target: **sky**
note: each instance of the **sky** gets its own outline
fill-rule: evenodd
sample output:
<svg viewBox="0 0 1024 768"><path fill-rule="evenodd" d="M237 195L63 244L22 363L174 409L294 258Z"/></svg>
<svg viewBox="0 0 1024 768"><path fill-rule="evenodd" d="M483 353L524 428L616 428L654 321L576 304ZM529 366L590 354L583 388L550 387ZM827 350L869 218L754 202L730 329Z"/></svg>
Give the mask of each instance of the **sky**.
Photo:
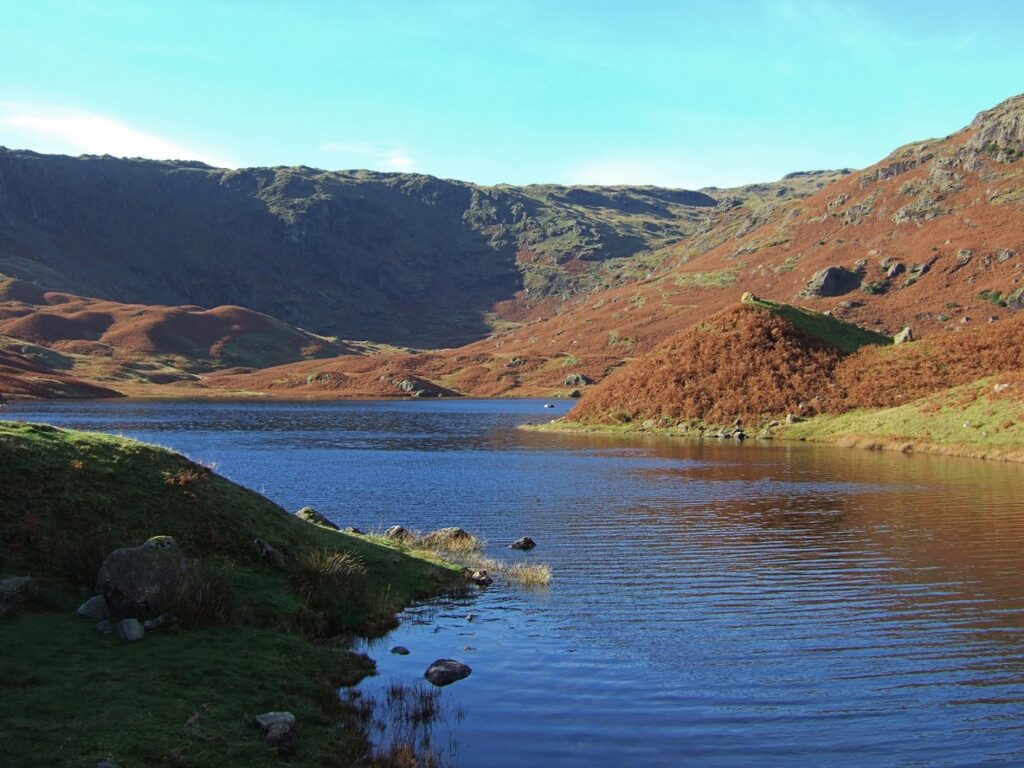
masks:
<svg viewBox="0 0 1024 768"><path fill-rule="evenodd" d="M156 0L0 0L0 146L48 152L201 160L218 166L305 165L323 168L418 172L482 183L651 184L695 189L773 180L791 171L868 166L906 142L948 134L968 124L976 113L1024 90L1024 2L775 0L724 1L590 0L417 1L163 2Z"/></svg>

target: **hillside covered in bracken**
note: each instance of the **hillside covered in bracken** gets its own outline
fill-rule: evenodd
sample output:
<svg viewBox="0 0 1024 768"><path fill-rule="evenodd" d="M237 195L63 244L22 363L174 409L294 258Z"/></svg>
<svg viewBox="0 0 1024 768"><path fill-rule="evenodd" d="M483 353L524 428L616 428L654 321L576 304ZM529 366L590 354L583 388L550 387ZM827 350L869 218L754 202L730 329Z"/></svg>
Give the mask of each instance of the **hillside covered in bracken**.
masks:
<svg viewBox="0 0 1024 768"><path fill-rule="evenodd" d="M774 302L806 306L890 337L907 325L920 340L962 335L979 324L1000 334L1024 304L1024 99L1020 95L978 115L970 125L947 137L905 145L868 169L795 173L773 183L689 191L643 187L481 186L418 175L288 168L225 170L194 163L51 156L0 150L0 275L0 342L40 368L58 361L64 374L128 394L224 396L255 393L317 397L405 396L411 393L490 396L559 396L588 388L752 292Z"/></svg>

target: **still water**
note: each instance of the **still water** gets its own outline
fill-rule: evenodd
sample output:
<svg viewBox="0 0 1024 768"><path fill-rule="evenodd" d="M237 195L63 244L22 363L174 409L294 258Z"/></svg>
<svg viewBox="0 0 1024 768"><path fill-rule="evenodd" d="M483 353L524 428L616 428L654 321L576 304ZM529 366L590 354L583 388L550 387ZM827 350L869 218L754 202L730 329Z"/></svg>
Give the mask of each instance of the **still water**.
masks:
<svg viewBox="0 0 1024 768"><path fill-rule="evenodd" d="M495 586L463 604L411 611L393 635L369 647L381 674L363 685L370 693L393 681L415 681L438 656L470 663L472 676L443 690L444 701L463 716L450 732L452 761L463 766L947 766L1024 765L1024 466L798 445L742 444L539 434L515 430L517 424L549 420L568 406L545 410L540 401L461 401L339 403L32 403L4 408L4 416L119 433L174 448L292 509L310 504L339 524L375 530L395 523L422 530L457 524L486 538L493 557L548 562L555 573L550 589L528 593ZM523 534L539 542L531 554L511 552L503 546ZM411 649L405 658L387 652L396 642Z"/></svg>

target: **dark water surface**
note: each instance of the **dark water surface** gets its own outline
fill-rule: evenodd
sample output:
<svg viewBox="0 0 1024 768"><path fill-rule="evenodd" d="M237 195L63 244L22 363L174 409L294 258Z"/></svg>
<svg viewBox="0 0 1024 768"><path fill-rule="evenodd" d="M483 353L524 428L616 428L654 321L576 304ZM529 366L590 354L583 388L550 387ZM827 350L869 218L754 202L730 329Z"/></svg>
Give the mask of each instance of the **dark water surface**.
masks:
<svg viewBox="0 0 1024 768"><path fill-rule="evenodd" d="M473 676L444 690L445 701L466 714L454 729L457 763L466 766L939 766L1024 765L1024 492L1024 466L797 445L729 444L549 435L516 431L517 423L545 421L565 409L543 410L540 401L459 401L351 403L53 403L10 406L3 415L128 435L172 447L290 508L312 505L339 524L371 529L398 523L421 530L456 524L486 537L494 557L551 563L555 579L549 590L530 592L491 588L466 605L410 613L397 631L371 649L381 675L363 685L372 691L394 680L413 681L437 657L459 658L473 666ZM530 555L510 552L502 546L524 533L540 544ZM411 648L408 658L386 653L395 642Z"/></svg>

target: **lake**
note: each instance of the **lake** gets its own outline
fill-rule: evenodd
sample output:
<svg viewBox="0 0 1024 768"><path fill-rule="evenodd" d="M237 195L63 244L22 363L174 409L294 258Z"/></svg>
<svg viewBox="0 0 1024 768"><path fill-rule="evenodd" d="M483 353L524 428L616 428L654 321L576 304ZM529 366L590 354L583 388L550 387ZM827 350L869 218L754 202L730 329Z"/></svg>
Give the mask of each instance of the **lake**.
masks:
<svg viewBox="0 0 1024 768"><path fill-rule="evenodd" d="M412 682L438 656L470 663L473 675L442 692L452 714L439 738L455 764L466 766L970 766L1024 764L1024 466L794 444L561 435L516 430L518 424L544 422L569 408L544 409L539 400L411 400L380 402L65 402L12 404L2 416L123 434L176 449L291 509L311 505L340 525L377 530L397 523L420 531L456 524L488 539L488 554L510 561L549 562L555 577L549 589L525 591L496 585L464 601L408 611L399 630L368 647L381 673L361 685L370 695L394 680ZM505 545L525 534L539 543L531 553L510 552ZM411 650L404 658L387 652L397 642Z"/></svg>

